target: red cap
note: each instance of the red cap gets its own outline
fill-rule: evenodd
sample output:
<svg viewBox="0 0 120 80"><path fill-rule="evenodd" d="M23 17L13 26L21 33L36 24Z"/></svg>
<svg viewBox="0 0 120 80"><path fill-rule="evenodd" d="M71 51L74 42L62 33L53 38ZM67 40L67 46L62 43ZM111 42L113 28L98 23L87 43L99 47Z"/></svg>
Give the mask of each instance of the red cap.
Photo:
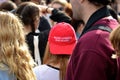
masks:
<svg viewBox="0 0 120 80"><path fill-rule="evenodd" d="M51 54L65 54L69 55L73 53L72 52L76 44L77 40L75 32L73 28L70 24L63 22L61 23L59 23L52 27L52 28L49 35L48 42L49 40L50 50Z"/></svg>

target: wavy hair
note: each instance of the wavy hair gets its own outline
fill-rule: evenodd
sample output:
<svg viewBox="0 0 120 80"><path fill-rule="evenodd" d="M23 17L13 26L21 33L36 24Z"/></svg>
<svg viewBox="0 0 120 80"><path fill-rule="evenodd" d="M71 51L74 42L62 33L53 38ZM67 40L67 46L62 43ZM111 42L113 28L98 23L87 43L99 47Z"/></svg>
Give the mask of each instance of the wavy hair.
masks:
<svg viewBox="0 0 120 80"><path fill-rule="evenodd" d="M120 32L120 26L118 27L111 32L110 35L110 40L112 44L112 45L114 48L117 54L117 56L120 56L120 34L119 36Z"/></svg>
<svg viewBox="0 0 120 80"><path fill-rule="evenodd" d="M14 73L18 80L36 80L35 76L32 69L34 65L34 62L29 52L27 44L25 42L25 38L23 30L23 24L22 26L21 22L16 16L9 12L4 12L0 11L0 30L1 28L0 35L0 62L4 63L5 64L9 67L10 71L10 73Z"/></svg>

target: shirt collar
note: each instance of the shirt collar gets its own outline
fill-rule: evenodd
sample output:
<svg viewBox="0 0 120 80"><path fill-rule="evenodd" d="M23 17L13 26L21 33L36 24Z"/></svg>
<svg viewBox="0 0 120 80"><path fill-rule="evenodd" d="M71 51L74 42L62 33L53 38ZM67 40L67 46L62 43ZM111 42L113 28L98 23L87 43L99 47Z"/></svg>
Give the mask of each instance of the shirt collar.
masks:
<svg viewBox="0 0 120 80"><path fill-rule="evenodd" d="M94 13L92 14L87 23L81 35L84 35L82 34L86 33L87 30L91 28L93 24L102 18L109 16L110 16L110 13L107 7L108 6L105 6L101 8Z"/></svg>

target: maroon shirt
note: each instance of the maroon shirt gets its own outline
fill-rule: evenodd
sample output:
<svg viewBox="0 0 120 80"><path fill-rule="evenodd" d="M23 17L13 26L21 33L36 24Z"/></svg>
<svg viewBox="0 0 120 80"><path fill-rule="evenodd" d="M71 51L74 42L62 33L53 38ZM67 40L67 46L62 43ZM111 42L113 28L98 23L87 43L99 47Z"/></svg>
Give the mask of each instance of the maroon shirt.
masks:
<svg viewBox="0 0 120 80"><path fill-rule="evenodd" d="M71 57L70 61L68 65L67 71L66 80L115 80L116 75L117 71L117 64L116 59L112 59L111 57L114 51L110 43L109 39L109 35L110 33L106 31L100 30L93 30L84 34L79 40ZM116 20L112 19L103 19L105 18L101 19L93 25L98 24L105 24L112 29L118 26L118 22Z"/></svg>

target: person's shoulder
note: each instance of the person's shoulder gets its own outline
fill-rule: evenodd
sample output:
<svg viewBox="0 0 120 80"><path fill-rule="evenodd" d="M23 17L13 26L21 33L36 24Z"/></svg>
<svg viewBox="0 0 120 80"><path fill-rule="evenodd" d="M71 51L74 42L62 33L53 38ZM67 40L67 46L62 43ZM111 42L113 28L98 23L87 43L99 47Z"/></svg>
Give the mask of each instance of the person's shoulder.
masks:
<svg viewBox="0 0 120 80"><path fill-rule="evenodd" d="M82 36L81 37L78 41L77 47L79 47L83 50L86 49L84 50L90 49L95 51L96 50L98 49L96 48L102 49L101 45L105 46L104 47L109 45L111 45L107 43L111 42L109 40L109 35L110 33L105 31L99 30L92 30L94 31L90 31L85 34Z"/></svg>
<svg viewBox="0 0 120 80"><path fill-rule="evenodd" d="M38 66L37 66L33 69L35 73L36 72L41 72L47 70L49 67L46 65L40 65Z"/></svg>
<svg viewBox="0 0 120 80"><path fill-rule="evenodd" d="M110 16L108 17L106 17L101 19L94 24L94 25L99 24L100 24L110 27L112 29L116 28L117 26L118 28L119 22L118 21Z"/></svg>
<svg viewBox="0 0 120 80"><path fill-rule="evenodd" d="M2 63L0 63L0 80L17 80L14 74L15 73L10 73L8 66Z"/></svg>
<svg viewBox="0 0 120 80"><path fill-rule="evenodd" d="M43 65L40 65L36 67L33 69L35 73L36 72L42 73L45 72L58 71L60 71L46 64Z"/></svg>
<svg viewBox="0 0 120 80"><path fill-rule="evenodd" d="M91 46L94 42L94 44L97 43L97 44L101 42L108 41L109 39L110 32L106 31L104 31L99 29L97 30L93 30L88 32L81 37L80 41L84 42L85 43L89 43Z"/></svg>
<svg viewBox="0 0 120 80"><path fill-rule="evenodd" d="M97 40L99 38L101 37L99 37L102 31L100 30L92 30L90 31L89 31L82 36L81 36L80 40L86 42L87 40L87 43L89 39L91 42Z"/></svg>
<svg viewBox="0 0 120 80"><path fill-rule="evenodd" d="M93 29L89 31L85 34L82 36L83 41L87 41L86 40L91 39L97 40L99 37L99 39L102 38L100 39L107 37L105 36L109 36L110 32L111 31L109 31L97 28L98 29L94 29L94 27L97 27L101 26L102 24L102 26L107 28L108 30L108 28L111 29L112 32L112 29L116 28L116 26L117 28L119 24L118 24L117 20L114 19L110 17L106 17L108 18L103 18L98 21L94 24L92 25ZM99 26L97 26L97 25L98 25ZM84 40L84 39L85 39L85 40Z"/></svg>
<svg viewBox="0 0 120 80"><path fill-rule="evenodd" d="M59 71L57 69L57 71L54 69L45 64L43 65L41 65L34 68L33 70L36 76L37 80L59 80Z"/></svg>
<svg viewBox="0 0 120 80"><path fill-rule="evenodd" d="M39 36L39 39L44 40L42 39L47 39L49 34L50 29L40 32L38 36Z"/></svg>
<svg viewBox="0 0 120 80"><path fill-rule="evenodd" d="M33 70L38 80L40 79L44 79L47 80L45 79L47 75L48 76L50 77L50 74L53 74L49 71L51 71L50 67L45 64L43 65L41 65L34 68Z"/></svg>
<svg viewBox="0 0 120 80"><path fill-rule="evenodd" d="M44 22L42 21L47 21L46 17L45 16L42 16L40 17L40 21Z"/></svg>

